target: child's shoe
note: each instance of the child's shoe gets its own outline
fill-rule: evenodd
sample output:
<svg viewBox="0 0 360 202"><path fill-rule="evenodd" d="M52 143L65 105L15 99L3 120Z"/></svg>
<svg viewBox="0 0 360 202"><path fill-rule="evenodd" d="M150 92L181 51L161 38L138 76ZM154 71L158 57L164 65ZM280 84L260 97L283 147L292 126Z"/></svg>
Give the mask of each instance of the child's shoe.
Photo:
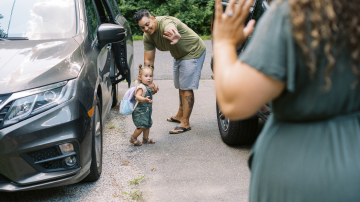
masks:
<svg viewBox="0 0 360 202"><path fill-rule="evenodd" d="M141 146L142 144L140 141L131 137L129 142L133 144L135 146Z"/></svg>
<svg viewBox="0 0 360 202"><path fill-rule="evenodd" d="M147 138L143 138L143 139L142 143L151 144L155 144L155 141L153 139Z"/></svg>

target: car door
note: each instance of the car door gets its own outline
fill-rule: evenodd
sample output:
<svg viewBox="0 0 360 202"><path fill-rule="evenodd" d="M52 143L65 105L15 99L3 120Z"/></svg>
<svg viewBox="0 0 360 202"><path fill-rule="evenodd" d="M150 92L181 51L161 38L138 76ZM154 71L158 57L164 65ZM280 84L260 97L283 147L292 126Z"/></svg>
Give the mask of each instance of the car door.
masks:
<svg viewBox="0 0 360 202"><path fill-rule="evenodd" d="M102 108L102 120L105 121L106 114L107 114L111 106L112 101L111 96L112 88L112 84L110 78L111 54L111 44L100 47L98 43L97 36L97 28L105 21L101 17L101 8L92 0L85 0L85 6L87 18L88 36L85 45L85 58L85 62L87 66L91 65L95 66L95 69L98 80L101 87L101 92L96 92L100 96L101 94Z"/></svg>
<svg viewBox="0 0 360 202"><path fill-rule="evenodd" d="M133 62L133 41L130 26L128 22L121 13L117 4L115 0L101 0L106 3L109 9L109 14L111 13L112 18L112 22L121 26L125 28L126 32L125 40L121 42L117 43L112 46L114 50L115 58L116 69L111 72L113 85L125 79L128 83L129 87L131 83L131 73ZM121 75L119 79L118 77Z"/></svg>

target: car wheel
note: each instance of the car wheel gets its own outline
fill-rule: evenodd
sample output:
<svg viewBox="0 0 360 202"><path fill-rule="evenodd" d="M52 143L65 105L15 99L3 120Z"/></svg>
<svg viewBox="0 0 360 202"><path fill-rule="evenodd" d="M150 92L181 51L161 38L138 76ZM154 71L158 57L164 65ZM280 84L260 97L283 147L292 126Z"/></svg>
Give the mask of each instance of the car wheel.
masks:
<svg viewBox="0 0 360 202"><path fill-rule="evenodd" d="M253 144L257 137L258 133L258 117L252 117L248 119L239 121L231 121L226 117L223 115L217 104L216 103L217 117L218 125L221 137L224 143L228 145L248 145Z"/></svg>
<svg viewBox="0 0 360 202"><path fill-rule="evenodd" d="M99 178L101 174L102 170L102 162L103 144L103 140L101 116L101 106L99 98L97 97L94 112L93 124L91 130L93 131L92 136L92 146L91 148L92 160L90 168L90 172L88 176L84 179L84 181L91 182L97 181Z"/></svg>
<svg viewBox="0 0 360 202"><path fill-rule="evenodd" d="M118 103L118 84L114 84L116 85L112 85L112 106L111 106L112 108L116 106Z"/></svg>

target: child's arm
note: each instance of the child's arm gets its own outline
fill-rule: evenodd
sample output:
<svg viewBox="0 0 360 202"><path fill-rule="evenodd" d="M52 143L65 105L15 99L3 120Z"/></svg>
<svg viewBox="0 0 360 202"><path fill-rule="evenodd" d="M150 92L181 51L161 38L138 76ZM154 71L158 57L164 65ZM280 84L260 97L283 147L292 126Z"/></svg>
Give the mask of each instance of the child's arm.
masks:
<svg viewBox="0 0 360 202"><path fill-rule="evenodd" d="M159 88L160 87L156 86L155 91L153 91L152 95L156 94L159 90Z"/></svg>
<svg viewBox="0 0 360 202"><path fill-rule="evenodd" d="M145 102L152 103L152 100L148 98L151 96L144 97L142 96L143 90L144 89L140 88L138 89L137 90L135 94L135 97L137 101L141 102Z"/></svg>

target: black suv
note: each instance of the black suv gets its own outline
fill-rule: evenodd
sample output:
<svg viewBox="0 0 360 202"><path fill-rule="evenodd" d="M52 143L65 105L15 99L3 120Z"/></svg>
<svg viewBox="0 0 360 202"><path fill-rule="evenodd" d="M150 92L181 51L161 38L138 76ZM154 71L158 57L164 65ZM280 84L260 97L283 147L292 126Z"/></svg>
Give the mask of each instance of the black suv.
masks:
<svg viewBox="0 0 360 202"><path fill-rule="evenodd" d="M254 143L260 131L263 124L267 119L271 112L271 111L268 105L263 106L253 117L244 120L236 121L232 121L223 115L217 104L216 108L217 112L217 118L219 130L222 138L223 142L229 145L248 145ZM258 21L264 12L269 8L269 4L271 0L256 0L250 9L250 13L245 23L247 24L252 18ZM237 54L239 55L244 50L251 39L251 35L246 41L237 48ZM222 4L224 11L228 3L228 1L223 0ZM213 69L213 58L211 61L211 69ZM213 23L213 18L212 20L211 26ZM214 17L215 12L212 16Z"/></svg>
<svg viewBox="0 0 360 202"><path fill-rule="evenodd" d="M121 14L117 3L113 0L18 0L16 1L2 1L0 9L0 191L14 191L38 189L65 185L75 183L82 180L95 181L99 178L102 172L102 161L103 135L102 128L111 107L116 105L118 101L117 84L126 79L130 85L133 62L133 43L129 23Z"/></svg>

